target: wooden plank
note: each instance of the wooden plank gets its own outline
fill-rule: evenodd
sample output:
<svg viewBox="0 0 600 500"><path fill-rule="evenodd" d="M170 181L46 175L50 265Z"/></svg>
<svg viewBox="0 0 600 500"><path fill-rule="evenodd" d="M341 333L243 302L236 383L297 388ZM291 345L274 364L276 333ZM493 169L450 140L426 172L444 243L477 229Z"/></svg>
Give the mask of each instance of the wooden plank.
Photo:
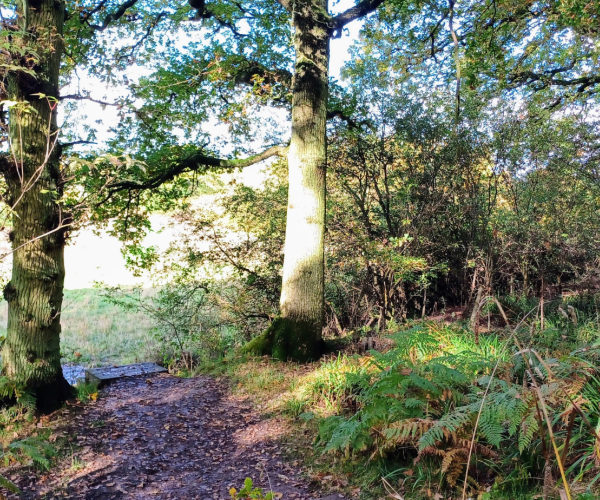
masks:
<svg viewBox="0 0 600 500"><path fill-rule="evenodd" d="M168 370L154 363L137 363L137 364L118 366L104 367L86 370L86 379L88 382L97 383L101 385L110 381L125 377L144 375L166 372Z"/></svg>

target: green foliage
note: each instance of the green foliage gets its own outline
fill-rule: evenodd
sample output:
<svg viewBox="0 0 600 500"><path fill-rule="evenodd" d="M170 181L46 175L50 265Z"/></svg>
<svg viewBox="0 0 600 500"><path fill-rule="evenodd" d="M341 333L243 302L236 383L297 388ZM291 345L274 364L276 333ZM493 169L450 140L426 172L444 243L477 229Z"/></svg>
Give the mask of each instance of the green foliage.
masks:
<svg viewBox="0 0 600 500"><path fill-rule="evenodd" d="M377 61L381 72L388 71L397 78L416 78L430 82L429 88L439 85L440 79L453 86L459 74L461 81L460 91L463 103L473 94L492 96L504 95L525 97L525 107L554 110L561 107L577 105L581 107L597 99L598 71L597 43L598 21L593 5L585 0L571 0L566 2L540 1L531 8L525 3L505 0L492 3L476 2L451 4L453 24L447 23L450 13L448 4L442 1L426 2L392 2L365 26L365 36L362 42L364 55ZM459 49L452 42L452 28L458 38Z"/></svg>
<svg viewBox="0 0 600 500"><path fill-rule="evenodd" d="M35 407L35 399L22 385L6 376L0 376L0 399L5 403L13 401L21 408L22 408L26 411L33 411Z"/></svg>
<svg viewBox="0 0 600 500"><path fill-rule="evenodd" d="M4 454L5 465L8 465L12 459L21 460L21 457L26 457L43 470L49 469L50 465L50 458L55 455L55 449L47 442L45 440L33 437L29 437L24 439L12 442Z"/></svg>
<svg viewBox="0 0 600 500"><path fill-rule="evenodd" d="M253 482L251 478L246 478L244 485L242 489L238 491L232 487L229 492L232 500L241 499L269 500L273 500L276 496L273 492L269 492L264 494L262 489L253 486Z"/></svg>
<svg viewBox="0 0 600 500"><path fill-rule="evenodd" d="M0 413L0 462L5 467L20 464L32 465L42 470L48 470L51 464L50 460L56 455L56 450L48 441L46 437L35 434L27 437L22 437L23 431L29 429L34 419L35 399L27 392L23 386L4 376L0 380L0 396L1 400ZM20 493L19 489L6 477L0 475L0 486L14 493Z"/></svg>
<svg viewBox="0 0 600 500"><path fill-rule="evenodd" d="M509 465L520 464L529 470L523 484L530 489L534 485L531 476L543 468L543 450L551 447L540 408L543 404L549 413L559 443L566 438L569 418L575 420L571 428L580 429L580 433L571 433L565 454L572 478L589 477L598 467L593 464L595 438L573 407L572 401L577 401L589 421L598 422L596 355L572 355L548 359L510 349L513 340L486 335L484 345L477 344L472 333L455 327L446 328L432 324L413 328L394 334L396 347L383 354L374 352L369 371L362 374L363 385L356 397L359 404L350 416L334 415L320 422L318 441L327 453L343 453L347 457L368 454L371 458L380 457L403 461L412 456L414 464L425 462L436 471L438 484L451 488L462 488L466 461L471 455L471 465L468 472L470 494L482 493L493 484L493 478ZM518 362L524 355L527 361L525 370ZM409 477L404 481L407 486L418 479ZM543 397L540 402L537 386ZM582 472L576 476L577 466Z"/></svg>
<svg viewBox="0 0 600 500"><path fill-rule="evenodd" d="M117 287L105 289L103 293L106 300L128 311L138 312L142 311L152 319L155 325L152 331L164 358L165 363L174 369L194 370L198 357L202 358L219 356L236 341L236 337L227 326L222 324L218 309L210 299L209 290L204 283L196 281L170 284L164 286L151 296L146 296L141 288L128 290Z"/></svg>
<svg viewBox="0 0 600 500"><path fill-rule="evenodd" d="M98 383L90 383L84 382L76 384L77 399L82 402L95 401L98 396Z"/></svg>

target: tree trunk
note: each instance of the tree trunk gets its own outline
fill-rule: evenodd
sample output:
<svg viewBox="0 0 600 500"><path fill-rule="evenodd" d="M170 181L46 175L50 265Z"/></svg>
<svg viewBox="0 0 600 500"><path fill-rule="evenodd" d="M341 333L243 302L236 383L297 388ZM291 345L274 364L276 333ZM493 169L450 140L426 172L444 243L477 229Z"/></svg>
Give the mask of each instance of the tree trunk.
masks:
<svg viewBox="0 0 600 500"><path fill-rule="evenodd" d="M60 315L63 299L65 220L56 201L63 194L59 162L61 149L57 142L56 103L58 88L65 6L61 0L31 0L25 3L27 12L19 11L20 24L27 44L38 47L43 59L35 66L36 78L21 72L13 72L8 78L8 99L29 105L29 112L21 105L11 107L9 118L9 132L14 158L5 171L8 188L9 203L14 207L13 228L10 236L13 250L12 278L3 291L8 304L8 330L3 352L4 372L10 377L22 383L35 394L39 411L53 411L71 394L71 388L64 378L60 362Z"/></svg>
<svg viewBox="0 0 600 500"><path fill-rule="evenodd" d="M476 343L478 343L479 333L479 324L480 312L482 304L481 303L483 299L483 288L481 285L478 289L477 294L474 305L470 320L470 328L475 334Z"/></svg>
<svg viewBox="0 0 600 500"><path fill-rule="evenodd" d="M278 320L273 347L273 354L276 358L303 361L317 358L320 354L322 341L321 336L324 320L324 245L326 178L326 112L328 93L329 36L327 26L327 0L295 0L292 16L295 30L294 40L296 55L292 105L292 135L288 157L289 173L289 195L287 215L281 306L281 316Z"/></svg>

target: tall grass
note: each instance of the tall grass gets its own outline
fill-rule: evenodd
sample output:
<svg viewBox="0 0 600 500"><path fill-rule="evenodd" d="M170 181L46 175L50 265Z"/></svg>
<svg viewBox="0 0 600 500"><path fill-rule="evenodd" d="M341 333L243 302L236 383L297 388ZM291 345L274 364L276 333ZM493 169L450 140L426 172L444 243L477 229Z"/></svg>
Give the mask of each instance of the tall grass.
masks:
<svg viewBox="0 0 600 500"><path fill-rule="evenodd" d="M140 312L125 311L121 308L105 301L101 295L101 290L95 289L65 290L62 315L61 352L64 363L77 363L90 367L114 364L125 364L156 359L158 347L151 333L152 321ZM7 317L7 304L3 301L0 305L0 335L6 335ZM152 290L145 292L151 294Z"/></svg>

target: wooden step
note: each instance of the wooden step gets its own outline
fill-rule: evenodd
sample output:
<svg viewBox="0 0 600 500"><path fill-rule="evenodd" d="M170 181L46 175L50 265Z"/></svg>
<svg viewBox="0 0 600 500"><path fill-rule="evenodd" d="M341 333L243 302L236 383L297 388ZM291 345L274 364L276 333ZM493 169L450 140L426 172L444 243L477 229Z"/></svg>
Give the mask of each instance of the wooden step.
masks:
<svg viewBox="0 0 600 500"><path fill-rule="evenodd" d="M167 372L167 369L154 363L139 363L135 364L118 366L103 367L86 370L86 381L90 383L97 383L98 385L102 385L114 380L121 378Z"/></svg>

